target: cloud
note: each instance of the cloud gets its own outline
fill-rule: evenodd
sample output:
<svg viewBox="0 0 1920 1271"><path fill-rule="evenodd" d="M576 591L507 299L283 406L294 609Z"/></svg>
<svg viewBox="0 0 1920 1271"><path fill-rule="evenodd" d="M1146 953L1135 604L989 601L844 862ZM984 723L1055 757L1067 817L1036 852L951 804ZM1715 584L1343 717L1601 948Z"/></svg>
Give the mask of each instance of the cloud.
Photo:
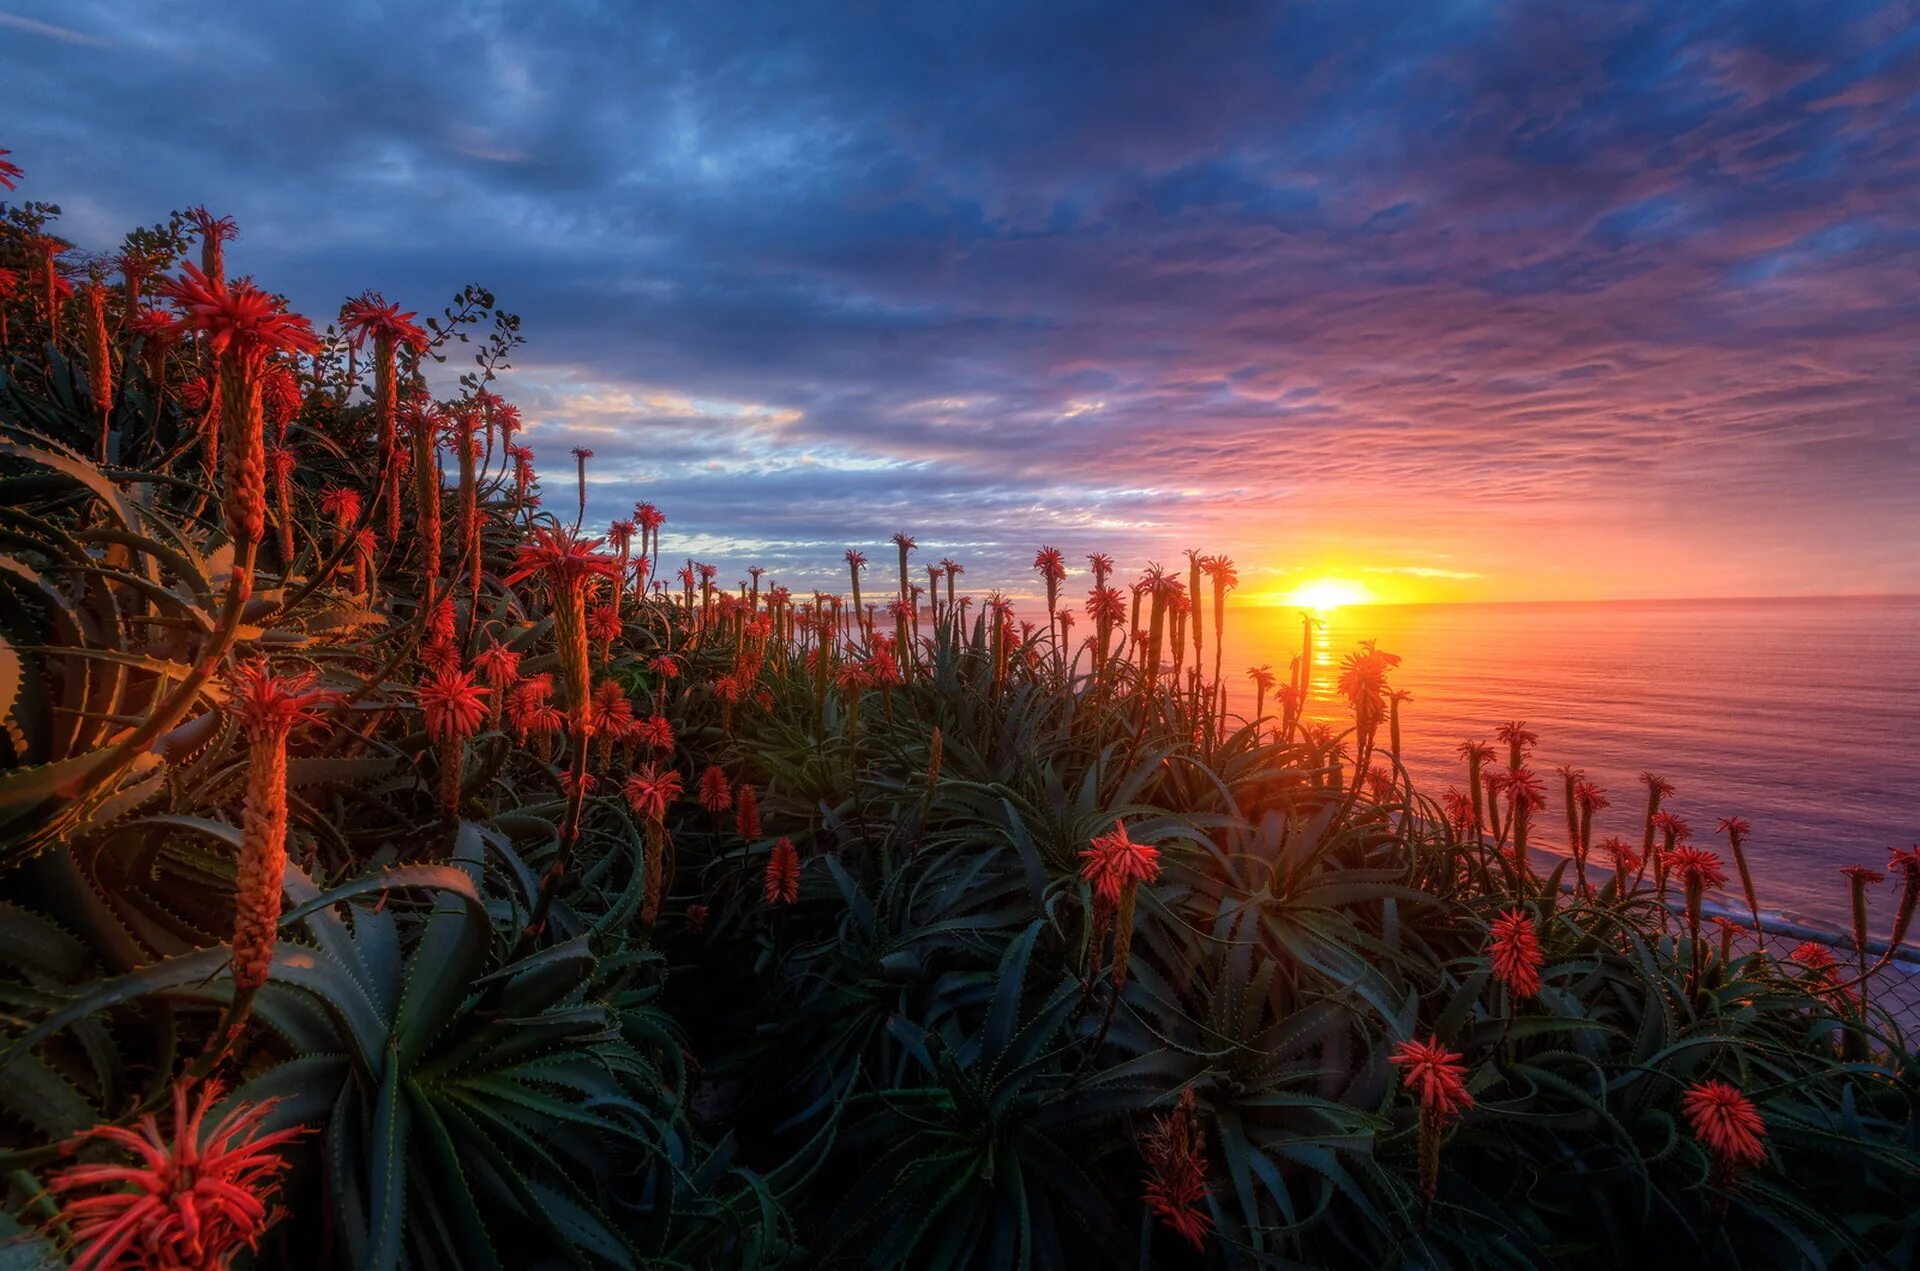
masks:
<svg viewBox="0 0 1920 1271"><path fill-rule="evenodd" d="M103 46L109 42L98 37L55 24L0 11L0 26L55 40L82 45Z"/></svg>
<svg viewBox="0 0 1920 1271"><path fill-rule="evenodd" d="M1920 446L1911 349L1920 333L1920 27L1905 4L1679 4L1541 11L1459 3L1100 10L1022 5L917 6L879 16L800 2L751 21L731 6L421 6L155 11L127 0L33 5L9 23L114 34L111 48L31 38L0 42L14 107L1 137L86 246L203 200L242 221L234 259L317 313L367 284L418 308L479 279L525 316L532 341L510 382L549 480L570 483L571 445L593 446L592 514L653 499L692 549L733 558L759 551L830 577L843 547L903 530L977 562L969 582L1020 584L1039 541L1141 561L1200 545L1254 563L1336 560L1451 596L1920 590Z"/></svg>

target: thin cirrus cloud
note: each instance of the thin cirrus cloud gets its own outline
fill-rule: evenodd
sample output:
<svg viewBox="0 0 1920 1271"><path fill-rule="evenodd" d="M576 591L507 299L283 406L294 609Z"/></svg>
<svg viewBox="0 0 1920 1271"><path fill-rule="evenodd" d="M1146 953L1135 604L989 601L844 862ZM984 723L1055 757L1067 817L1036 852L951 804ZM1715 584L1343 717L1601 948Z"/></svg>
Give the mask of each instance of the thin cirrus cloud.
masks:
<svg viewBox="0 0 1920 1271"><path fill-rule="evenodd" d="M879 545L898 528L971 563L970 584L1022 586L1036 544L1172 560L1187 545L1231 552L1251 580L1363 572L1389 593L1474 598L1920 590L1920 428L1915 427L1920 290L1920 23L1911 4L1148 6L949 5L902 8L539 5L186 8L66 0L0 11L0 59L13 101L0 139L30 171L23 194L64 204L68 234L91 248L201 201L242 221L235 259L318 315L367 284L420 308L476 279L525 316L532 337L509 381L551 481L568 482L570 446L591 445L590 515L608 519L644 497L669 513L669 549L827 582L845 545Z"/></svg>

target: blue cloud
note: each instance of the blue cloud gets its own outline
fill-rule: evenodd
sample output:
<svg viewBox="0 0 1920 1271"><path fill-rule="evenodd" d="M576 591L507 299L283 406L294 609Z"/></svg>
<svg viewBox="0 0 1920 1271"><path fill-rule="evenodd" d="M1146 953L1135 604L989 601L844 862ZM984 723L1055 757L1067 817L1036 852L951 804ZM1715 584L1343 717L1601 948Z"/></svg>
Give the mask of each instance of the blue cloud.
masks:
<svg viewBox="0 0 1920 1271"><path fill-rule="evenodd" d="M947 4L876 10L832 5L383 4L158 8L128 0L41 0L0 13L0 64L11 102L0 139L30 171L24 194L65 204L67 232L90 248L200 201L241 219L235 260L318 315L368 284L420 308L477 278L525 315L532 340L516 374L545 466L565 480L567 447L591 439L596 516L651 498L703 552L763 553L830 579L842 545L908 529L973 554L977 586L1023 580L1035 542L1164 557L1198 544L1262 562L1364 529L1368 551L1460 561L1477 594L1525 595L1568 585L1538 548L1556 543L1587 559L1577 583L1605 594L1712 587L1726 567L1768 591L1819 590L1843 568L1850 584L1920 590L1920 467L1909 352L1920 333L1920 24L1907 3L1494 6L1486 3L1166 6Z"/></svg>

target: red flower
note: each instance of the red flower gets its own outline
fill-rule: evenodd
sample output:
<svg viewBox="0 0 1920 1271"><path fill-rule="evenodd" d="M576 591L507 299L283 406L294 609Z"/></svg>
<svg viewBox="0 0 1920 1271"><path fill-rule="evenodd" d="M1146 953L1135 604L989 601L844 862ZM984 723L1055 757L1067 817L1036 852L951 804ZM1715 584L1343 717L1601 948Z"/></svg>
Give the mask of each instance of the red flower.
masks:
<svg viewBox="0 0 1920 1271"><path fill-rule="evenodd" d="M638 722L633 731L634 739L656 751L671 752L675 746L674 734L670 723L664 716L654 715L645 720Z"/></svg>
<svg viewBox="0 0 1920 1271"><path fill-rule="evenodd" d="M513 690L507 704L508 719L517 736L523 741L530 737L548 737L559 731L564 723L564 718L552 704L553 685L550 675L540 674L520 683Z"/></svg>
<svg viewBox="0 0 1920 1271"><path fill-rule="evenodd" d="M455 634L457 615L450 597L443 594L433 604L427 615L426 629L430 639L451 647Z"/></svg>
<svg viewBox="0 0 1920 1271"><path fill-rule="evenodd" d="M334 694L312 688L316 678L311 672L275 673L265 661L239 665L231 675L229 707L250 743L268 742L277 737L283 740L297 724L316 720L315 708L334 699Z"/></svg>
<svg viewBox="0 0 1920 1271"><path fill-rule="evenodd" d="M198 1101L189 1105L190 1084L174 1085L172 1139L162 1133L155 1115L142 1116L138 1131L112 1126L95 1127L64 1145L69 1154L90 1140L116 1145L134 1156L130 1164L77 1164L52 1178L49 1190L63 1196L59 1218L74 1234L74 1271L105 1271L109 1268L178 1268L184 1271L223 1269L241 1249L252 1249L284 1211L272 1203L288 1162L274 1150L306 1133L300 1127L257 1136L256 1132L276 1101L238 1106L206 1132L202 1125L222 1091L216 1082L205 1083Z"/></svg>
<svg viewBox="0 0 1920 1271"><path fill-rule="evenodd" d="M1650 821L1653 828L1674 843L1683 843L1691 837L1690 826L1684 819L1670 812L1663 811L1655 814Z"/></svg>
<svg viewBox="0 0 1920 1271"><path fill-rule="evenodd" d="M435 632L429 635L420 647L419 659L424 669L430 673L457 672L462 664L461 651L448 635Z"/></svg>
<svg viewBox="0 0 1920 1271"><path fill-rule="evenodd" d="M553 594L583 588L592 579L613 577L616 566L612 559L598 552L602 539L587 539L566 528L551 526L536 526L533 531L533 541L518 548L514 570L503 581L510 586L538 573Z"/></svg>
<svg viewBox="0 0 1920 1271"><path fill-rule="evenodd" d="M204 240L217 244L237 238L237 226L232 217L214 215L205 206L196 206L183 213L184 218L198 230Z"/></svg>
<svg viewBox="0 0 1920 1271"><path fill-rule="evenodd" d="M1127 617L1127 604L1119 591L1113 587L1100 585L1091 592L1084 608L1090 620L1098 624L1103 624L1109 629Z"/></svg>
<svg viewBox="0 0 1920 1271"><path fill-rule="evenodd" d="M1496 792L1504 794L1515 806L1523 801L1529 810L1539 810L1545 807L1544 787L1539 777L1529 769L1524 767L1495 773L1488 780Z"/></svg>
<svg viewBox="0 0 1920 1271"><path fill-rule="evenodd" d="M1049 586L1054 586L1065 579L1067 572L1062 553L1056 548L1044 545L1036 554L1032 566Z"/></svg>
<svg viewBox="0 0 1920 1271"><path fill-rule="evenodd" d="M1642 865L1641 855L1617 836L1609 836L1598 845L1599 849L1607 855L1612 863L1617 880L1624 884L1627 877L1636 873Z"/></svg>
<svg viewBox="0 0 1920 1271"><path fill-rule="evenodd" d="M764 892L766 902L770 904L791 904L798 901L801 863L796 849L790 838L780 837L772 846L765 871Z"/></svg>
<svg viewBox="0 0 1920 1271"><path fill-rule="evenodd" d="M1401 662L1400 656L1379 651L1371 641L1363 641L1361 651L1346 656L1337 689L1345 697L1363 722L1377 721L1384 712L1384 695L1387 673Z"/></svg>
<svg viewBox="0 0 1920 1271"><path fill-rule="evenodd" d="M623 790L630 807L646 820L662 824L670 804L682 794L682 780L677 770L669 769L663 773L649 768L630 775Z"/></svg>
<svg viewBox="0 0 1920 1271"><path fill-rule="evenodd" d="M589 637L597 642L605 644L617 639L622 631L622 623L618 606L611 604L600 604L592 607L588 614L587 629Z"/></svg>
<svg viewBox="0 0 1920 1271"><path fill-rule="evenodd" d="M742 838L750 840L759 838L764 830L758 808L756 791L753 786L744 781L739 784L735 805L735 816L736 830Z"/></svg>
<svg viewBox="0 0 1920 1271"><path fill-rule="evenodd" d="M1197 1115L1193 1090L1186 1088L1175 1108L1157 1120L1140 1141L1148 1169L1144 1195L1145 1206L1164 1224L1198 1249L1203 1249L1213 1221L1202 1205L1211 1191L1206 1182L1207 1168L1204 1133Z"/></svg>
<svg viewBox="0 0 1920 1271"><path fill-rule="evenodd" d="M264 537L266 504L261 373L271 355L283 352L314 352L318 343L304 318L284 312L275 299L246 282L228 285L187 265L185 279L167 282L162 289L184 308L185 326L203 334L216 357L222 420L219 434L208 434L204 454L210 472L218 455L223 459L223 522L235 543L256 544ZM251 567L235 570L232 583L242 596L252 590Z"/></svg>
<svg viewBox="0 0 1920 1271"><path fill-rule="evenodd" d="M1484 764L1492 761L1496 753L1490 744L1480 741L1467 740L1459 743L1456 749L1461 759Z"/></svg>
<svg viewBox="0 0 1920 1271"><path fill-rule="evenodd" d="M709 905L697 903L688 906L685 912L686 921L689 931L699 933L705 931L710 915Z"/></svg>
<svg viewBox="0 0 1920 1271"><path fill-rule="evenodd" d="M1689 1086L1682 1100L1682 1108L1694 1135L1712 1152L1722 1170L1729 1174L1764 1162L1766 1153L1762 1140L1765 1133L1764 1122L1754 1104L1733 1085L1717 1080L1709 1080Z"/></svg>
<svg viewBox="0 0 1920 1271"><path fill-rule="evenodd" d="M1792 960L1805 966L1817 973L1823 972L1835 966L1837 961L1834 955L1828 947L1815 941L1805 941L1794 948L1789 955Z"/></svg>
<svg viewBox="0 0 1920 1271"><path fill-rule="evenodd" d="M595 686L589 724L596 734L609 738L624 737L633 722L632 706L623 687L617 681L605 680Z"/></svg>
<svg viewBox="0 0 1920 1271"><path fill-rule="evenodd" d="M716 814L728 810L732 805L732 795L731 784L723 768L716 764L706 768L699 781L698 798L701 805L706 811Z"/></svg>
<svg viewBox="0 0 1920 1271"><path fill-rule="evenodd" d="M496 690L507 689L517 679L522 655L518 652L501 645L495 644L477 654L473 660L474 669L486 683Z"/></svg>
<svg viewBox="0 0 1920 1271"><path fill-rule="evenodd" d="M472 673L455 669L443 669L431 673L416 689L417 702L425 714L426 730L431 741L442 742L463 739L477 732L486 714L484 700L491 691L475 684Z"/></svg>
<svg viewBox="0 0 1920 1271"><path fill-rule="evenodd" d="M1532 921L1524 911L1516 909L1503 913L1492 922L1490 958L1495 978L1517 996L1530 999L1540 991L1542 956Z"/></svg>
<svg viewBox="0 0 1920 1271"><path fill-rule="evenodd" d="M356 490L337 487L328 490L322 495L319 506L322 514L333 519L337 527L343 530L349 529L359 518L362 506L362 498Z"/></svg>
<svg viewBox="0 0 1920 1271"><path fill-rule="evenodd" d="M277 300L248 282L224 283L211 279L190 263L184 265L185 278L164 282L159 289L182 308L184 326L206 336L208 347L217 354L227 354L242 363L257 369L271 353L313 353L319 344L306 319L283 310Z"/></svg>
<svg viewBox="0 0 1920 1271"><path fill-rule="evenodd" d="M313 709L333 695L313 690L311 673L275 674L266 662L240 664L231 676L229 706L250 746L242 817L242 840L235 874L235 914L231 945L234 982L242 990L256 989L267 981L276 944L286 862L285 842L288 820L286 763L288 735L297 724L313 719Z"/></svg>
<svg viewBox="0 0 1920 1271"><path fill-rule="evenodd" d="M1688 889L1718 887L1728 880L1716 853L1695 847L1680 846L1665 854L1665 862L1670 873Z"/></svg>
<svg viewBox="0 0 1920 1271"><path fill-rule="evenodd" d="M126 319L122 328L128 335L145 341L151 349L167 349L177 343L182 331L182 325L179 320L161 310L142 309Z"/></svg>
<svg viewBox="0 0 1920 1271"><path fill-rule="evenodd" d="M429 341L426 332L410 320L416 316L413 311L401 312L396 304L388 303L378 292L368 291L348 301L342 308L340 314L342 329L355 349L361 348L368 337L421 353L428 347Z"/></svg>
<svg viewBox="0 0 1920 1271"><path fill-rule="evenodd" d="M11 190L16 189L16 184L24 175L24 171L16 164L4 158L0 157L0 184ZM13 153L7 149L0 149L0 156L4 156Z"/></svg>
<svg viewBox="0 0 1920 1271"><path fill-rule="evenodd" d="M1525 721L1511 721L1495 727L1495 737L1517 755L1534 747L1538 740L1537 734L1527 729Z"/></svg>
<svg viewBox="0 0 1920 1271"><path fill-rule="evenodd" d="M1411 1040L1397 1044L1388 1062L1402 1068L1402 1084L1414 1094L1424 1109L1443 1123L1456 1117L1475 1103L1465 1084L1466 1068L1459 1053L1446 1050L1435 1038L1427 1041Z"/></svg>
<svg viewBox="0 0 1920 1271"><path fill-rule="evenodd" d="M1790 959L1806 967L1810 973L1806 987L1810 993L1830 999L1835 1005L1844 1009L1856 1006L1860 1003L1860 996L1852 989L1836 983L1838 960L1830 948L1815 941L1806 941L1795 947L1789 955Z"/></svg>
<svg viewBox="0 0 1920 1271"><path fill-rule="evenodd" d="M1091 883L1097 900L1108 908L1117 907L1123 890L1129 885L1140 881L1150 882L1157 878L1160 868L1158 850L1153 846L1130 841L1123 822L1116 820L1114 832L1092 838L1089 847L1080 853L1084 861L1080 875Z"/></svg>
<svg viewBox="0 0 1920 1271"><path fill-rule="evenodd" d="M1465 835L1473 828L1475 816L1472 800L1457 788L1449 786L1442 794L1442 803L1447 821L1457 834Z"/></svg>
<svg viewBox="0 0 1920 1271"><path fill-rule="evenodd" d="M304 401L297 376L291 367L281 364L276 364L267 368L262 380L262 402L267 419L278 428L297 414Z"/></svg>

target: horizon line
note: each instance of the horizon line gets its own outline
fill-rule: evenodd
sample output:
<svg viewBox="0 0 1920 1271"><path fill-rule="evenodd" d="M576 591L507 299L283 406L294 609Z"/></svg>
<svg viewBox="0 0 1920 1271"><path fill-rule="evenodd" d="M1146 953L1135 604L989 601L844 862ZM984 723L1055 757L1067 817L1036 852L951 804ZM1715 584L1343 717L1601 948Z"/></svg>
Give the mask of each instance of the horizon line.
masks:
<svg viewBox="0 0 1920 1271"><path fill-rule="evenodd" d="M1920 600L1920 591L1896 591L1892 592L1859 592L1694 596L1539 598L1498 600L1480 599L1376 600L1343 602L1335 608L1356 608L1576 604L1604 605L1609 604L1715 603L1842 600L1870 599L1875 600ZM1240 603L1249 608L1309 609L1314 607L1287 601L1254 601L1249 599Z"/></svg>

